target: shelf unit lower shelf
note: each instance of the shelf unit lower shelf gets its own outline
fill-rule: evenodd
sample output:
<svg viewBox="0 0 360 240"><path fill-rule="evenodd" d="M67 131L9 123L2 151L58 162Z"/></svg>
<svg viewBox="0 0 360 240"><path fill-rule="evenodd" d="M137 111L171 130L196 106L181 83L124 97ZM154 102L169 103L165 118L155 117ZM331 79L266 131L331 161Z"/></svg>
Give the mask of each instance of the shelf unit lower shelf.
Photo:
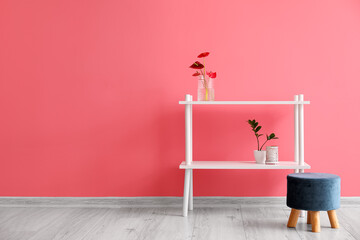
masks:
<svg viewBox="0 0 360 240"><path fill-rule="evenodd" d="M252 161L192 161L191 165L186 165L185 161L184 161L180 164L179 168L182 169L308 169L312 168L306 163L303 164L305 165L300 165L297 163L293 161L279 161L276 165L264 164L257 164L256 162Z"/></svg>

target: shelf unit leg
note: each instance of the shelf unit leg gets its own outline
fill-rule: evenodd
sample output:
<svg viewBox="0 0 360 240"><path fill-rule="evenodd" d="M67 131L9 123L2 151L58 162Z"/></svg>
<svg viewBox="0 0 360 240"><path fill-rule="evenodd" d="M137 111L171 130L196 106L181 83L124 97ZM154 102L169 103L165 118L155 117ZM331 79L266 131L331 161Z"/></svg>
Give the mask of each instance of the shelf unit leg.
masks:
<svg viewBox="0 0 360 240"><path fill-rule="evenodd" d="M192 104L186 104L185 107L185 157L186 165L191 165L192 161L192 108ZM185 172L184 188L183 205L183 217L187 216L189 208L191 211L193 208L193 203L192 182L192 169L186 169ZM186 94L185 99L187 101L192 101L192 97L190 94ZM190 191L190 187L191 189L191 194Z"/></svg>
<svg viewBox="0 0 360 240"><path fill-rule="evenodd" d="M299 108L298 104L294 104L294 162L297 164L299 164ZM298 102L299 98L298 95L295 95L294 97L294 101ZM298 173L300 169L296 169L295 168L294 173Z"/></svg>
<svg viewBox="0 0 360 240"><path fill-rule="evenodd" d="M193 209L193 170L190 170L190 183L189 198L189 210L192 211Z"/></svg>
<svg viewBox="0 0 360 240"><path fill-rule="evenodd" d="M299 104L299 165L304 165L304 104ZM303 102L304 100L304 96L305 95L301 94L299 96L299 101ZM305 171L302 169L300 169L299 173L303 173Z"/></svg>
<svg viewBox="0 0 360 240"><path fill-rule="evenodd" d="M190 145L191 147L191 163L192 161L192 156L193 138L193 115L192 117L193 111L192 112L193 105L190 105L190 139L189 139L191 143ZM193 210L193 171L191 168L190 181L190 186L189 203L189 210ZM193 101L193 96L190 97L191 101Z"/></svg>
<svg viewBox="0 0 360 240"><path fill-rule="evenodd" d="M192 105L190 104L186 104L185 107L185 157L186 165L190 165L192 161ZM186 101L190 101L192 100L192 96L188 94L187 94L185 98Z"/></svg>
<svg viewBox="0 0 360 240"><path fill-rule="evenodd" d="M299 122L299 165L304 165L304 104L302 103L300 104L298 104ZM301 94L299 96L299 101L303 102L304 100L304 96L305 95ZM305 217L305 211L302 210L300 213L300 217ZM301 173L304 173L304 169L299 169L300 174Z"/></svg>
<svg viewBox="0 0 360 240"><path fill-rule="evenodd" d="M188 213L189 195L190 185L190 181L191 171L190 169L186 169L185 172L184 188L183 205L183 216L186 217Z"/></svg>

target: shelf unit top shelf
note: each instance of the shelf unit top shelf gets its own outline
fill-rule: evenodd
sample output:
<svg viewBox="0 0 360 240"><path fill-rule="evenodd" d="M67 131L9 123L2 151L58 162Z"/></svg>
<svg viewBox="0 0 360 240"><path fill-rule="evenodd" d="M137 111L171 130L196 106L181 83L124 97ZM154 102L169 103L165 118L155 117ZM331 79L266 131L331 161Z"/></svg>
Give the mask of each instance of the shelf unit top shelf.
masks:
<svg viewBox="0 0 360 240"><path fill-rule="evenodd" d="M256 162L252 161L192 161L191 165L186 165L185 161L184 161L180 164L179 168L182 169L308 169L312 168L306 163L303 164L305 165L300 165L297 163L293 161L279 161L276 165L264 164L257 164Z"/></svg>
<svg viewBox="0 0 360 240"><path fill-rule="evenodd" d="M202 105L287 105L306 104L310 104L310 101L179 101L179 104L183 104Z"/></svg>

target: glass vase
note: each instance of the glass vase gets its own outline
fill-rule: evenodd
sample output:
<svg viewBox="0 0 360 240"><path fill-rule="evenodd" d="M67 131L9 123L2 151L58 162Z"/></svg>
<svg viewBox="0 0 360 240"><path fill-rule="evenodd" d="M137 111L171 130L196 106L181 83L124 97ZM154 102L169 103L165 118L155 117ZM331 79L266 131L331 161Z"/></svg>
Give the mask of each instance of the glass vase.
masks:
<svg viewBox="0 0 360 240"><path fill-rule="evenodd" d="M198 101L214 101L214 79L210 78L204 80L204 78L203 76L199 76L198 85L198 95L197 97Z"/></svg>

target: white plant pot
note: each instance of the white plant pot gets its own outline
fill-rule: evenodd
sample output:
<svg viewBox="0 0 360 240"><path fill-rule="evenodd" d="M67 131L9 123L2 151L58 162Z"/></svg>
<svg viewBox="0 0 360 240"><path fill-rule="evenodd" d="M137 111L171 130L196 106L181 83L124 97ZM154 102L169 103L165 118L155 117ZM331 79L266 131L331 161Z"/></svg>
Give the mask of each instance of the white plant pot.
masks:
<svg viewBox="0 0 360 240"><path fill-rule="evenodd" d="M261 164L265 164L266 158L266 151L262 150L263 151L254 150L254 155L256 163Z"/></svg>

